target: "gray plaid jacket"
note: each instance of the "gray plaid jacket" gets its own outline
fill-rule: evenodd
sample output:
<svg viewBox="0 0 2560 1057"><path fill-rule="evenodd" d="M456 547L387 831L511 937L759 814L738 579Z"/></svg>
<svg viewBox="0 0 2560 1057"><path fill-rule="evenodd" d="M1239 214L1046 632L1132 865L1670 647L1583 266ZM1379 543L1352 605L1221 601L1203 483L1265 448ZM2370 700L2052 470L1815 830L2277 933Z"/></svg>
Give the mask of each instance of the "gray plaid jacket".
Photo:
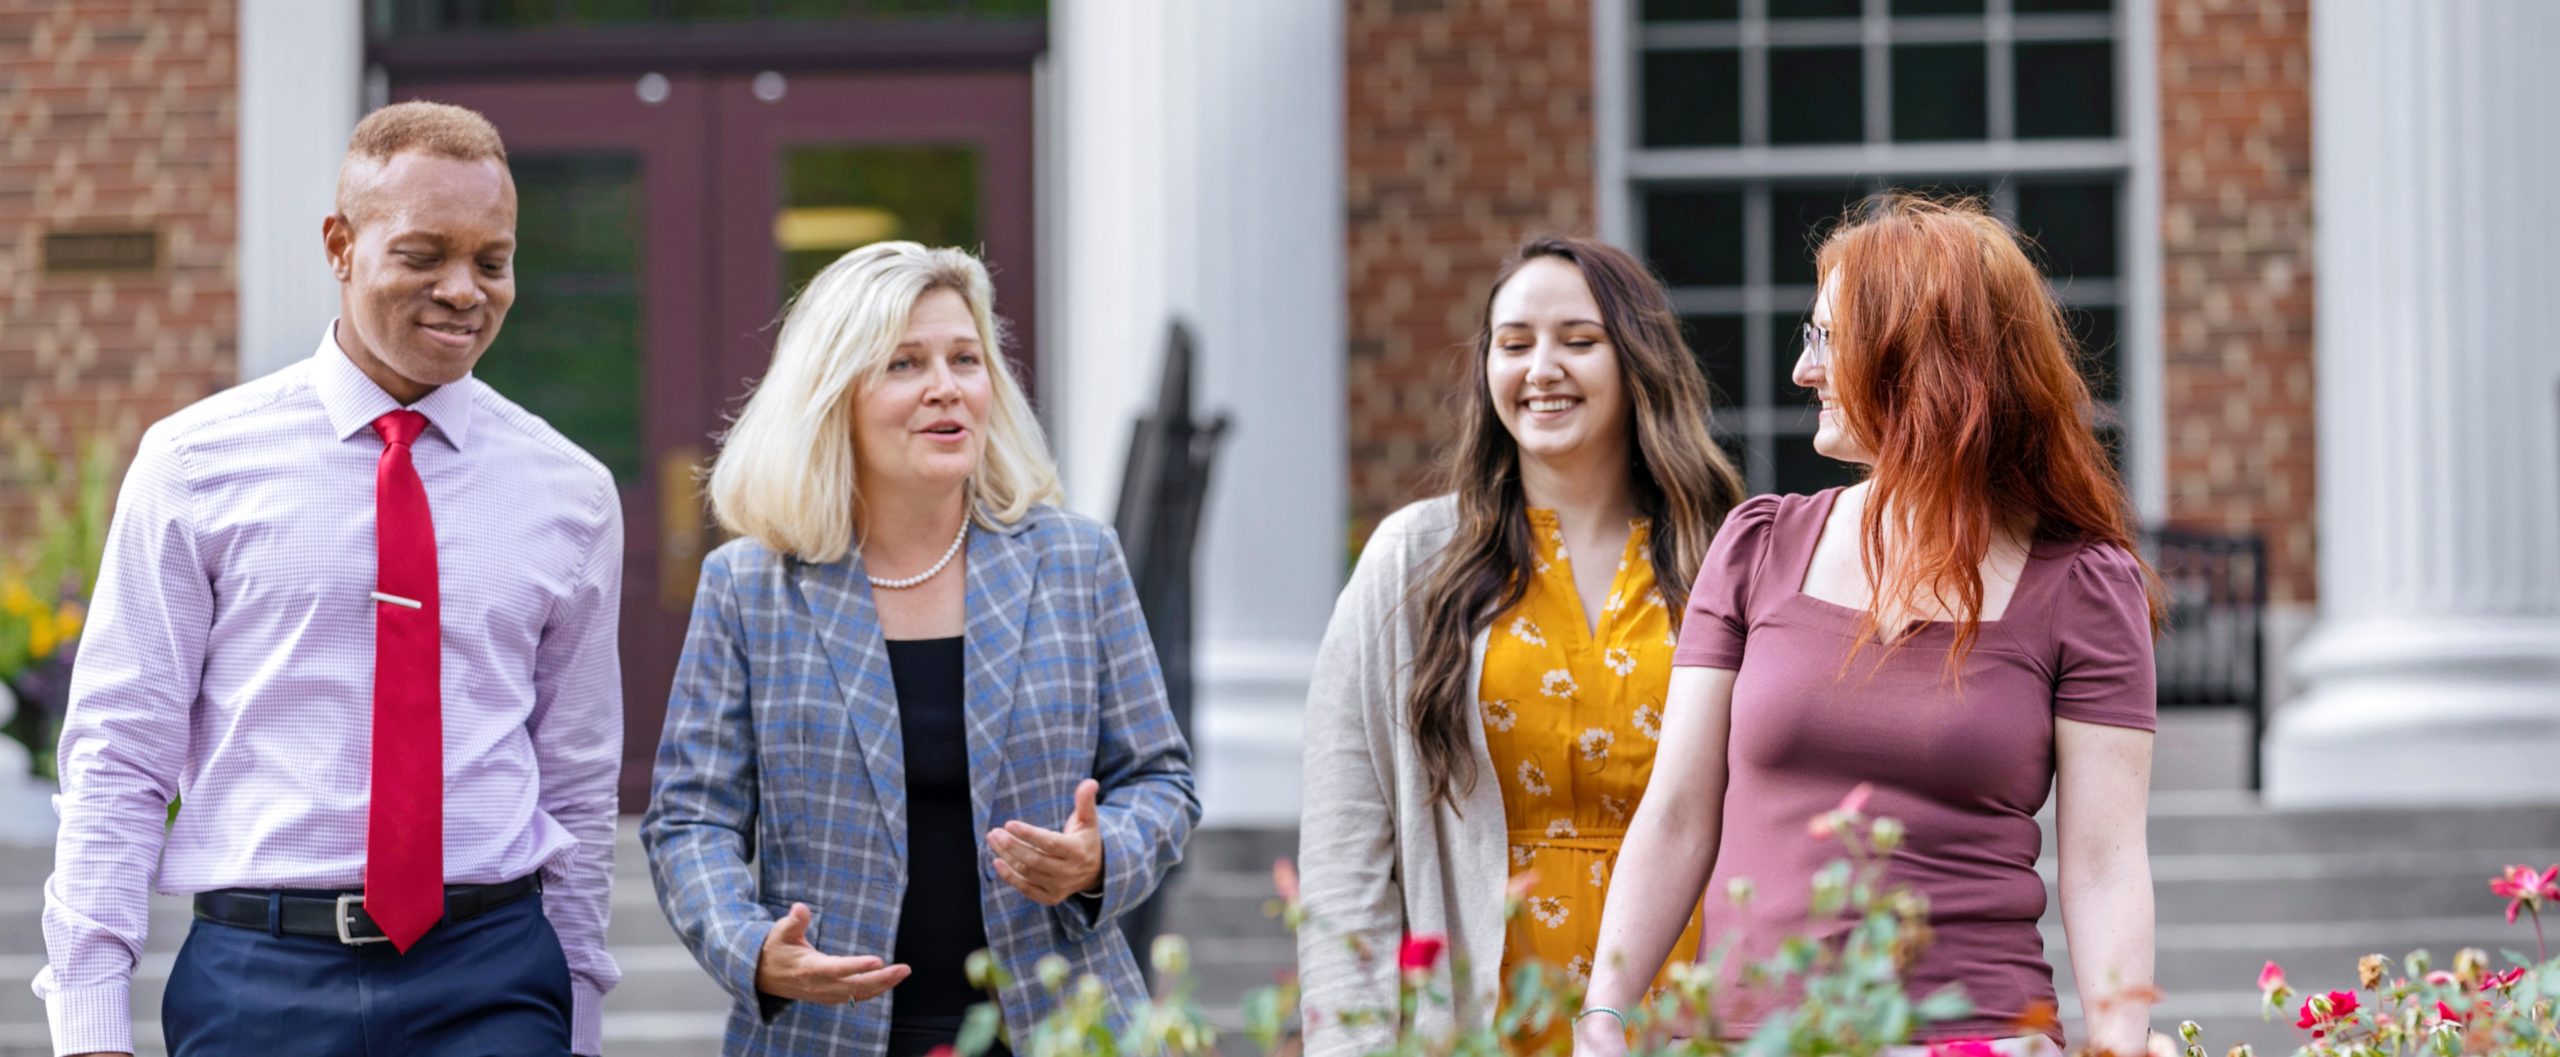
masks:
<svg viewBox="0 0 2560 1057"><path fill-rule="evenodd" d="M845 1007L781 1001L754 990L755 967L763 937L796 900L816 911L809 939L822 953L889 955L907 878L906 800L898 711L885 645L858 554L823 566L784 557L747 538L723 545L706 559L657 757L650 808L640 831L662 908L700 964L736 998L725 1039L728 1054L873 1056L884 1052L894 992ZM979 899L992 951L1016 981L998 997L1011 1034L1020 1039L1054 1004L1034 980L1034 962L1053 952L1104 981L1123 1006L1145 995L1137 966L1114 919L1149 895L1176 861L1199 812L1186 747L1166 704L1160 672L1116 536L1092 519L1041 506L1009 528L973 531L968 544L964 684L973 823L981 834L1012 818L1062 828L1082 778L1098 779L1105 852L1103 898L1042 907L997 878L981 839Z"/></svg>

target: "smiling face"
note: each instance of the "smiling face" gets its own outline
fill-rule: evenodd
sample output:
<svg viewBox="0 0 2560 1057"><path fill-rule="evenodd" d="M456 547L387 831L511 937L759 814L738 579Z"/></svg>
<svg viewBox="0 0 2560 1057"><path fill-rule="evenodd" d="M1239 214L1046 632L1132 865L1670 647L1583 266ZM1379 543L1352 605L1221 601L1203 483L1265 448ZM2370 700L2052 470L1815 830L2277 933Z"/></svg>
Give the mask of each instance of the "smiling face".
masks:
<svg viewBox="0 0 2560 1057"><path fill-rule="evenodd" d="M1820 407L1813 445L1818 453L1835 460L1873 466L1875 454L1852 435L1840 410L1840 402L1829 371L1830 361L1836 360L1837 352L1835 348L1827 351L1820 364L1809 349L1801 350L1791 375L1794 384L1813 391ZM1820 284L1812 313L1812 323L1818 331L1828 333L1833 325L1833 292L1838 280L1836 270Z"/></svg>
<svg viewBox="0 0 2560 1057"><path fill-rule="evenodd" d="M976 319L965 298L955 290L939 287L918 297L898 344L879 374L863 383L856 398L854 430L857 471L865 492L876 496L880 490L935 491L964 485L980 461L994 389Z"/></svg>
<svg viewBox="0 0 2560 1057"><path fill-rule="evenodd" d="M341 287L340 345L352 361L387 392L405 404L466 376L491 344L515 295L513 264L518 200L508 170L497 160L465 161L422 153L400 153L360 174L350 213L331 216L323 225L324 247Z"/></svg>
<svg viewBox="0 0 2560 1057"><path fill-rule="evenodd" d="M1628 442L1628 407L1621 367L1602 320L1602 313L1580 269L1564 259L1548 256L1529 260L1502 285L1491 302L1491 340L1485 352L1488 393L1497 415L1517 445L1523 460L1559 469L1582 465L1623 465Z"/></svg>

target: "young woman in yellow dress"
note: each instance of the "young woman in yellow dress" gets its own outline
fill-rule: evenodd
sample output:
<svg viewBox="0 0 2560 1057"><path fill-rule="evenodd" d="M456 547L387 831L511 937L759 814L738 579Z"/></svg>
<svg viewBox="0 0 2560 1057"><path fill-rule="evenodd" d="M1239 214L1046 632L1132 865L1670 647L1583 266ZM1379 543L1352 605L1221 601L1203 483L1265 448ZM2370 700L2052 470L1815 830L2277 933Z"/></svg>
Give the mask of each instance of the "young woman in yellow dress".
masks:
<svg viewBox="0 0 2560 1057"><path fill-rule="evenodd" d="M1741 479L1709 433L1709 390L1658 281L1631 255L1594 241L1547 237L1526 242L1496 276L1469 364L1470 389L1448 465L1452 493L1392 514L1367 543L1321 647L1307 715L1301 866L1307 922L1299 941L1309 1055L1355 1055L1383 1047L1399 1023L1400 937L1442 935L1450 955L1432 973L1412 1026L1428 1032L1489 1026L1518 967L1532 959L1587 980L1615 851L1651 772L1679 613L1716 528L1742 497ZM1548 1030L1513 1042L1520 1053L1562 1049L1570 1034L1560 1017ZM1528 877L1520 914L1504 919L1506 887Z"/></svg>

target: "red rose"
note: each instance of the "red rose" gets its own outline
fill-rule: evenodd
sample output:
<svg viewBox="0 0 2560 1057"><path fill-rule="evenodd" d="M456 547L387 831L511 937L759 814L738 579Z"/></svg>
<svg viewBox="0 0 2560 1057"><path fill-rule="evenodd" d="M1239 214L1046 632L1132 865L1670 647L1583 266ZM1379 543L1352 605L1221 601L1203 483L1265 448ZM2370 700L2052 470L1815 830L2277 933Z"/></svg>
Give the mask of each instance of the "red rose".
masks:
<svg viewBox="0 0 2560 1057"><path fill-rule="evenodd" d="M1445 937L1437 934L1418 934L1406 936L1400 948L1399 955L1399 967L1406 972L1427 972L1437 965L1446 947Z"/></svg>
<svg viewBox="0 0 2560 1057"><path fill-rule="evenodd" d="M2360 1006L2356 994L2350 991L2330 991L2324 996L2312 996L2304 1000L2296 1026L2303 1029L2313 1029L2313 1038L2325 1037L2328 1027L2356 1012Z"/></svg>

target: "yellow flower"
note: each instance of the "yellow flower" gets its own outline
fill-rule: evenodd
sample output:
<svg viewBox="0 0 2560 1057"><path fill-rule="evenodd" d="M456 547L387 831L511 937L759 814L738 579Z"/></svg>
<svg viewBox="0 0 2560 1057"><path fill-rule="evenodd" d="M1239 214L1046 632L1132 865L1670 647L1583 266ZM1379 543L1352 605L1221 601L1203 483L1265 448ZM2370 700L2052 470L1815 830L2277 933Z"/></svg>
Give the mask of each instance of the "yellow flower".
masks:
<svg viewBox="0 0 2560 1057"><path fill-rule="evenodd" d="M65 601L55 616L57 634L63 641L68 642L77 638L85 622L85 608L77 602Z"/></svg>
<svg viewBox="0 0 2560 1057"><path fill-rule="evenodd" d="M0 591L0 612L22 616L32 616L40 611L39 602L22 580L11 579Z"/></svg>
<svg viewBox="0 0 2560 1057"><path fill-rule="evenodd" d="M43 660L51 654L56 643L55 624L51 614L38 610L28 622L28 652L30 660Z"/></svg>

